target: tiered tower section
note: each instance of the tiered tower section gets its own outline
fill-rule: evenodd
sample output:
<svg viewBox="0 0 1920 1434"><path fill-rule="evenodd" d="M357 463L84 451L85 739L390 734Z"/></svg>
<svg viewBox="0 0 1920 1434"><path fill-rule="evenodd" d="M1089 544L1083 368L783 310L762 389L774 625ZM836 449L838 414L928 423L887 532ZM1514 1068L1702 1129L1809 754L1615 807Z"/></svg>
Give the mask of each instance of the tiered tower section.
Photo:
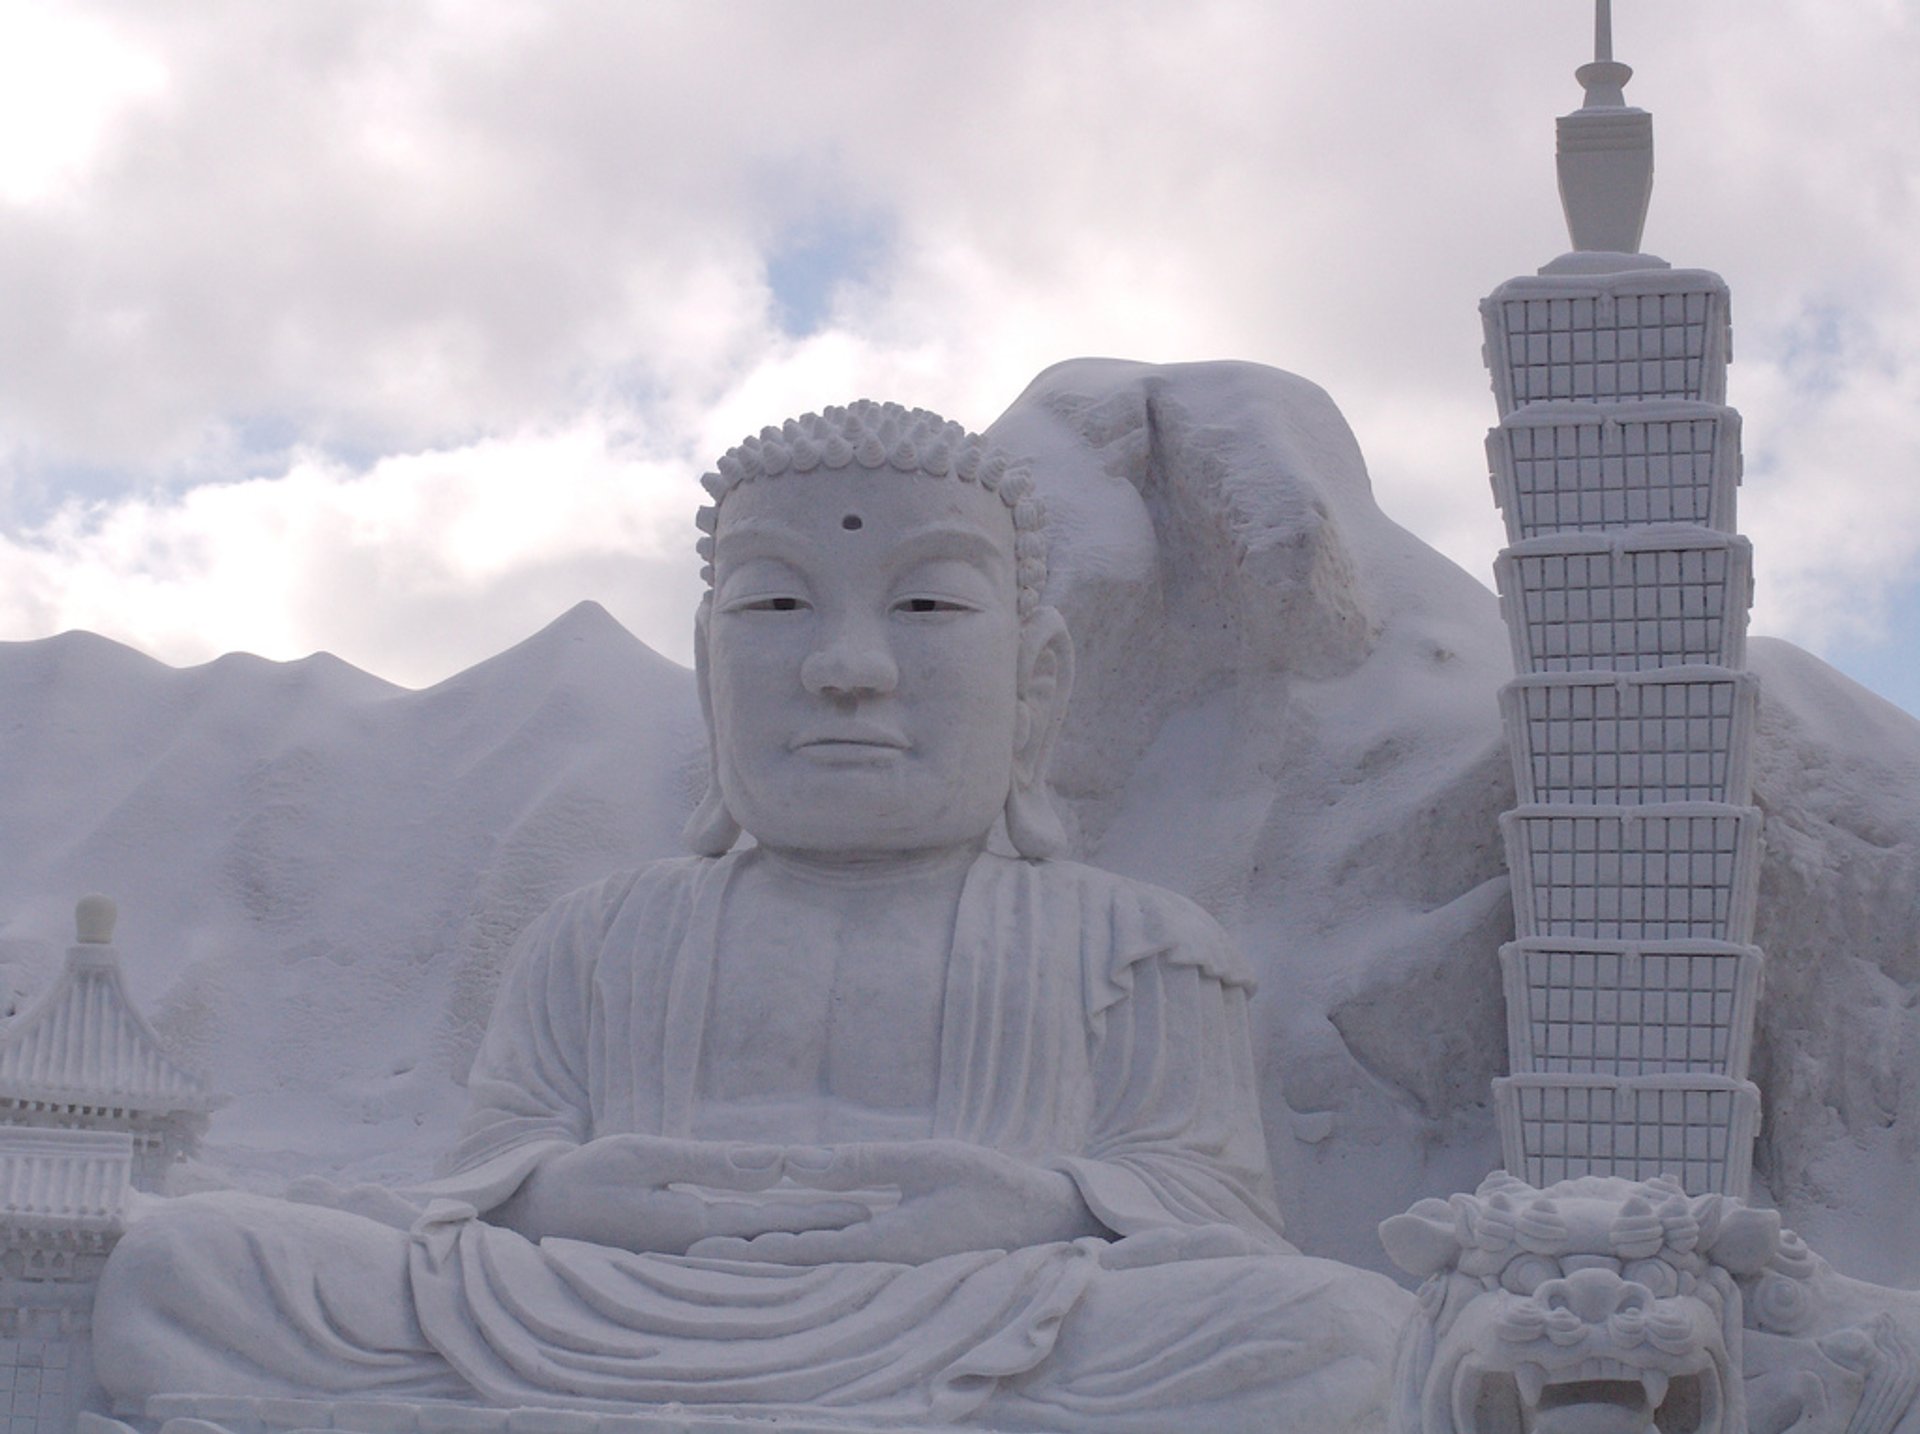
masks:
<svg viewBox="0 0 1920 1434"><path fill-rule="evenodd" d="M1638 253L1652 178L1651 117L1623 102L1630 69L1612 60L1608 0L1599 0L1596 61L1576 72L1587 92L1584 108L1559 120L1559 184L1575 248L1537 274L1506 282L1481 305L1500 423L1487 440L1493 481L1510 540L1496 567L1518 675L1501 696L1520 804L1503 819L1519 938L1502 950L1513 1074L1495 1086L1506 1167L1537 1187L1584 1174L1675 1175L1692 1192L1746 1193L1759 1096L1746 1077L1763 956L1751 941L1761 833L1747 778L1756 691L1743 669L1751 548L1733 529L1740 461L1739 417L1724 402L1730 335L1728 290L1719 276Z"/></svg>
<svg viewBox="0 0 1920 1434"><path fill-rule="evenodd" d="M0 1434L70 1434L82 1409L100 1400L91 1365L91 1314L96 1280L122 1230L135 1189L157 1190L173 1162L190 1151L215 1102L205 1083L176 1063L127 997L112 939L117 912L111 900L92 895L76 908L76 937L61 975L33 1006L0 1031Z"/></svg>

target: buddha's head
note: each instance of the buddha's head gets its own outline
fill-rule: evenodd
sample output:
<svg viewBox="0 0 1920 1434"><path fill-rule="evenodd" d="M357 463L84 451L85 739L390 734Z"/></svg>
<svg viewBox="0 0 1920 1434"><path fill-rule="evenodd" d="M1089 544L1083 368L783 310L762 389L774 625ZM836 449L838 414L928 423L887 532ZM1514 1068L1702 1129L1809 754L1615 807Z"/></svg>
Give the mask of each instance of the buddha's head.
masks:
<svg viewBox="0 0 1920 1434"><path fill-rule="evenodd" d="M1046 572L1043 515L1026 476L958 425L929 412L863 401L767 429L728 452L703 481L715 500L699 517L709 587L696 620L696 670L713 753L709 792L687 827L689 844L708 855L729 850L743 828L769 848L852 857L931 851L984 840L1003 811L1014 848L1030 858L1056 853L1066 842L1045 790L1044 769L1071 687L1072 652L1064 621L1040 600Z"/></svg>

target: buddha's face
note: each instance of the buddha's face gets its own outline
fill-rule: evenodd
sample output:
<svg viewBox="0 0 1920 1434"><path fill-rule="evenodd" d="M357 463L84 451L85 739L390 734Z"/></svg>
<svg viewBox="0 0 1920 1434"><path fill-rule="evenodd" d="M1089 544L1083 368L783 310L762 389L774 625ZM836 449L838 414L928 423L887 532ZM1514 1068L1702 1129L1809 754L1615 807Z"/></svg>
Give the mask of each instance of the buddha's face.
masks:
<svg viewBox="0 0 1920 1434"><path fill-rule="evenodd" d="M929 850L983 839L1007 799L1022 714L1023 648L1011 514L998 496L968 482L852 466L746 483L730 492L720 506L705 657L718 783L733 818L767 847L852 856Z"/></svg>

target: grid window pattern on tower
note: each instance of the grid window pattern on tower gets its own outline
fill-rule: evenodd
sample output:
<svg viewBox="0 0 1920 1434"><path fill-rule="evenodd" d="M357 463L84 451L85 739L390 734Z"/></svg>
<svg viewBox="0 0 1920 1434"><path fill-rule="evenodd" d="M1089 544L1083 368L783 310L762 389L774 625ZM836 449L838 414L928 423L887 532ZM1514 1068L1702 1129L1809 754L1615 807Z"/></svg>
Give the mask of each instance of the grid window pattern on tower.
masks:
<svg viewBox="0 0 1920 1434"><path fill-rule="evenodd" d="M1717 416L1650 420L1573 420L1549 423L1518 423L1494 432L1492 448L1496 490L1516 541L1552 533L1605 531L1650 524L1689 524L1730 529L1733 470L1720 454L1721 419Z"/></svg>
<svg viewBox="0 0 1920 1434"><path fill-rule="evenodd" d="M1635 670L1678 664L1737 666L1743 647L1747 586L1743 549L1716 542L1664 548L1602 548L1586 551L1509 552L1501 557L1501 570L1518 594L1525 671Z"/></svg>
<svg viewBox="0 0 1920 1434"><path fill-rule="evenodd" d="M1666 951L1568 949L1538 945L1516 949L1511 958L1527 1014L1526 1068L1534 1071L1628 1075L1687 1073L1733 1074L1737 1021L1744 1014L1747 984L1753 980L1754 958L1740 950Z"/></svg>
<svg viewBox="0 0 1920 1434"><path fill-rule="evenodd" d="M1605 401L1619 399L1704 398L1709 367L1712 304L1708 292L1698 290L1662 293L1554 297L1542 296L1512 297L1501 301L1500 319L1515 406L1542 401Z"/></svg>
<svg viewBox="0 0 1920 1434"><path fill-rule="evenodd" d="M1678 681L1538 681L1509 688L1509 720L1524 730L1510 731L1522 781L1521 801L1585 804L1634 804L1684 800L1730 802L1746 798L1731 791L1737 719L1743 716L1740 685L1730 676Z"/></svg>
<svg viewBox="0 0 1920 1434"><path fill-rule="evenodd" d="M1524 1155L1521 1176L1536 1187L1590 1173L1644 1180L1663 1174L1675 1174L1689 1191L1727 1189L1729 1148L1745 1150L1740 1136L1755 1116L1751 1093L1729 1083L1695 1087L1665 1085L1562 1084L1516 1076L1505 1090Z"/></svg>
<svg viewBox="0 0 1920 1434"><path fill-rule="evenodd" d="M1758 812L1741 808L1671 812L1644 807L1582 810L1575 808L1520 809L1507 815L1510 865L1515 868L1516 917L1523 935L1557 935L1633 940L1696 938L1740 941L1750 930L1753 869L1757 854Z"/></svg>

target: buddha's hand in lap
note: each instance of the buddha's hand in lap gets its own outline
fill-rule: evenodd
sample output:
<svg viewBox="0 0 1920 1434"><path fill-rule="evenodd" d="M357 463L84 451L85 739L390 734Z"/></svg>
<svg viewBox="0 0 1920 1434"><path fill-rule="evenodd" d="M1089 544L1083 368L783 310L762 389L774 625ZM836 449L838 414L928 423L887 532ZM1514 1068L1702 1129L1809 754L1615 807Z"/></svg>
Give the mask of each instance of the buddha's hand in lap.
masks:
<svg viewBox="0 0 1920 1434"><path fill-rule="evenodd" d="M829 1198L804 1202L717 1198L670 1187L692 1185L747 1197L769 1189L782 1178L784 1158L778 1147L636 1135L616 1135L597 1139L547 1158L488 1219L536 1241L552 1235L640 1252L684 1253L694 1244L718 1238L746 1241L778 1235L834 1231L868 1215L864 1204Z"/></svg>
<svg viewBox="0 0 1920 1434"><path fill-rule="evenodd" d="M852 1144L816 1150L788 1150L782 1164L788 1179L827 1194L883 1187L899 1189L900 1203L853 1224L800 1231L772 1230L755 1236L717 1235L692 1244L689 1254L806 1265L876 1261L912 1264L966 1251L1015 1249L1109 1232L1090 1211L1071 1177L981 1146L953 1140L932 1140Z"/></svg>

